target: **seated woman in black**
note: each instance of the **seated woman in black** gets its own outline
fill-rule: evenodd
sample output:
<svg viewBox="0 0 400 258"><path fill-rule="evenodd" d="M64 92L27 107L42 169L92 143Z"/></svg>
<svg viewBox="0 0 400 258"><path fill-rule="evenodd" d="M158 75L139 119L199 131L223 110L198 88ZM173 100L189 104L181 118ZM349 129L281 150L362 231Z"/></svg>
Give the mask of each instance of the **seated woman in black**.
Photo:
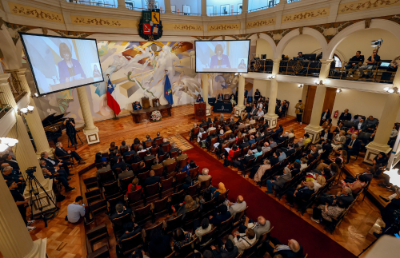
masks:
<svg viewBox="0 0 400 258"><path fill-rule="evenodd" d="M259 102L258 101L261 96L259 89L256 89L256 93L255 91L254 96L255 102Z"/></svg>
<svg viewBox="0 0 400 258"><path fill-rule="evenodd" d="M167 256L172 253L172 251L170 243L170 238L168 235L164 235L161 229L157 228L152 231L152 232L149 244L148 249L149 252L151 257L159 258L163 258Z"/></svg>
<svg viewBox="0 0 400 258"><path fill-rule="evenodd" d="M196 168L197 166L193 160L191 160L190 163L190 169Z"/></svg>
<svg viewBox="0 0 400 258"><path fill-rule="evenodd" d="M102 155L99 151L98 153L96 153L95 159L95 163L100 163L107 162L107 159L102 157Z"/></svg>

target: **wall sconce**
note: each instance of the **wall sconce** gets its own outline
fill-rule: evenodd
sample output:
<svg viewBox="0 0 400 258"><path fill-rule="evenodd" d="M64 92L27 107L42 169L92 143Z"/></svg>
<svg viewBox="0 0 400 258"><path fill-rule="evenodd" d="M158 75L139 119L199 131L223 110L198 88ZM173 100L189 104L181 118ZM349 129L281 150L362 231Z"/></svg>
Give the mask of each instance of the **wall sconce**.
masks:
<svg viewBox="0 0 400 258"><path fill-rule="evenodd" d="M298 84L298 88L302 88L304 85L305 84Z"/></svg>
<svg viewBox="0 0 400 258"><path fill-rule="evenodd" d="M387 87L385 87L384 90L385 91L389 93L399 93L399 89L396 87L391 88Z"/></svg>
<svg viewBox="0 0 400 258"><path fill-rule="evenodd" d="M275 75L270 75L266 78L271 79L275 79Z"/></svg>
<svg viewBox="0 0 400 258"><path fill-rule="evenodd" d="M34 94L35 97L39 97L38 93L37 92L35 93Z"/></svg>
<svg viewBox="0 0 400 258"><path fill-rule="evenodd" d="M342 91L342 89L337 89L336 91L337 93L341 93Z"/></svg>
<svg viewBox="0 0 400 258"><path fill-rule="evenodd" d="M315 83L317 85L324 85L325 81L324 83L324 80L316 80Z"/></svg>
<svg viewBox="0 0 400 258"><path fill-rule="evenodd" d="M17 141L19 140L15 139L6 137L0 137L0 142L1 140L0 147L0 152L2 152L9 148L10 147L16 146L14 145L19 142Z"/></svg>
<svg viewBox="0 0 400 258"><path fill-rule="evenodd" d="M28 112L31 113L32 113L33 109L34 111L34 106L31 106L29 105L25 108L23 108L19 109L18 113L20 114L18 115L24 115L28 113Z"/></svg>

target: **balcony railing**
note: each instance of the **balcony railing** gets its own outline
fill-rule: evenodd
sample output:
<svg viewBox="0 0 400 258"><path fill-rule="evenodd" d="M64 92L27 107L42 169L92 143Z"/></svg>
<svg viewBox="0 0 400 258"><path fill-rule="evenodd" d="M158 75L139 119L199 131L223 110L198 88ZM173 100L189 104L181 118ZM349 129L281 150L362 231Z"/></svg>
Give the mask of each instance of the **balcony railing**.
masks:
<svg viewBox="0 0 400 258"><path fill-rule="evenodd" d="M183 15L196 16L201 16L201 13L190 13L180 12L172 11L173 14L179 15Z"/></svg>
<svg viewBox="0 0 400 258"><path fill-rule="evenodd" d="M223 13L214 12L210 13L207 13L207 16L226 16L235 15L239 15L242 13L240 12L233 12Z"/></svg>
<svg viewBox="0 0 400 258"><path fill-rule="evenodd" d="M277 0L268 0L270 1L265 1L265 2L267 5L261 7L255 8L248 10L249 13L252 12L258 11L273 7L277 5L281 1Z"/></svg>
<svg viewBox="0 0 400 258"><path fill-rule="evenodd" d="M114 3L105 3L104 1L100 0L65 0L68 2L72 3L88 5L104 7L115 8L117 8L117 5Z"/></svg>
<svg viewBox="0 0 400 258"><path fill-rule="evenodd" d="M345 66L341 67L335 67L335 62L332 62L330 67L329 78L334 79L358 81L362 81L382 83L393 83L394 78L396 71L390 70L386 67L381 67L380 63L372 70L363 69L365 76L369 70L370 72L370 76L361 78L359 69L345 69ZM318 77L321 69L321 61L293 60L281 60L279 67L279 74L286 75L309 77ZM266 73L271 73L273 66L273 60L268 59L264 60L256 59L258 60L252 60L249 65L249 72Z"/></svg>
<svg viewBox="0 0 400 258"><path fill-rule="evenodd" d="M10 109L11 111L12 107L10 105L6 104L0 104L0 120Z"/></svg>

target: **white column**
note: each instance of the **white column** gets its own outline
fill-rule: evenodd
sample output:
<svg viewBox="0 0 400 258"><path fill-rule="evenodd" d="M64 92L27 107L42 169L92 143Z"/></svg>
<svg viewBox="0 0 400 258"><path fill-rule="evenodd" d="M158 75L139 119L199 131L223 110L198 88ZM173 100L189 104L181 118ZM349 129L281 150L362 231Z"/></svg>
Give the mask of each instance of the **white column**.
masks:
<svg viewBox="0 0 400 258"><path fill-rule="evenodd" d="M242 13L247 13L248 11L248 1L250 0L243 0L242 5Z"/></svg>
<svg viewBox="0 0 400 258"><path fill-rule="evenodd" d="M280 0L279 4L283 5L287 3L287 0Z"/></svg>
<svg viewBox="0 0 400 258"><path fill-rule="evenodd" d="M165 13L167 14L171 14L171 0L164 0L165 9Z"/></svg>
<svg viewBox="0 0 400 258"><path fill-rule="evenodd" d="M33 242L29 233L13 198L5 182L4 178L0 175L0 233L0 253L6 258L29 258L38 257L42 258L46 257L46 247L47 239L40 239Z"/></svg>
<svg viewBox="0 0 400 258"><path fill-rule="evenodd" d="M95 126L93 120L92 114L86 91L86 89L84 86L82 87L77 88L78 97L81 107L81 109L85 125L83 132L86 136L88 144L100 143L98 132L98 127Z"/></svg>
<svg viewBox="0 0 400 258"><path fill-rule="evenodd" d="M305 126L305 131L309 134L313 144L319 141L320 135L322 128L319 124L320 124L320 116L321 116L325 98L326 89L325 85L317 85L317 89L315 94L313 106L310 123L306 128ZM321 67L319 76L318 80L321 81L325 80L328 76L331 63L334 60L330 59L321 59Z"/></svg>
<svg viewBox="0 0 400 258"><path fill-rule="evenodd" d="M269 98L268 113L264 115L265 120L267 120L270 128L275 128L277 125L278 115L275 114L275 110L277 94L278 90L278 82L276 77L279 71L279 66L281 59L278 58L273 60L273 65L272 74L271 74L274 78L269 82L271 82L270 87Z"/></svg>
<svg viewBox="0 0 400 258"><path fill-rule="evenodd" d="M241 75L239 75L238 92L238 102L234 109L235 115L236 117L240 117L241 112L245 109L244 100L245 82L245 78Z"/></svg>
<svg viewBox="0 0 400 258"><path fill-rule="evenodd" d="M26 69L18 69L17 74L23 90L29 94L30 101L29 105L34 106L34 110L31 112L25 115L25 118L35 143L37 157L40 157L41 152L47 152L52 156L53 150L49 145L40 117L33 98L25 75Z"/></svg>
<svg viewBox="0 0 400 258"><path fill-rule="evenodd" d="M379 152L389 153L391 149L388 143L392 129L396 120L400 107L400 99L399 94L395 93L387 94L387 95L385 104L376 134L374 140L366 146L367 151L364 160L364 162L372 164L371 159L374 159ZM394 87L400 88L400 70L398 70L395 75L393 83Z"/></svg>
<svg viewBox="0 0 400 258"><path fill-rule="evenodd" d="M207 16L207 0L201 0L201 16Z"/></svg>
<svg viewBox="0 0 400 258"><path fill-rule="evenodd" d="M118 0L118 8L121 9L126 9L125 0Z"/></svg>
<svg viewBox="0 0 400 258"><path fill-rule="evenodd" d="M209 78L210 74L206 73L202 73L201 76L202 91L203 99L206 104L206 116L210 116L211 114L211 107L208 102L208 98L209 86Z"/></svg>

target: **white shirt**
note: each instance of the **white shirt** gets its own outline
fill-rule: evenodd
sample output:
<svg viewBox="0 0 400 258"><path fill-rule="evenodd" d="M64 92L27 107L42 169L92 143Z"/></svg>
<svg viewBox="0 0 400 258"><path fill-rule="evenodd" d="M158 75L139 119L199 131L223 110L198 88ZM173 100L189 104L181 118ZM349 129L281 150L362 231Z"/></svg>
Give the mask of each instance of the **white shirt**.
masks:
<svg viewBox="0 0 400 258"><path fill-rule="evenodd" d="M257 114L258 117L262 117L264 114L265 113L261 110L262 111L258 111Z"/></svg>
<svg viewBox="0 0 400 258"><path fill-rule="evenodd" d="M53 160L46 158L44 159L48 161L52 164L55 165L56 164Z"/></svg>

